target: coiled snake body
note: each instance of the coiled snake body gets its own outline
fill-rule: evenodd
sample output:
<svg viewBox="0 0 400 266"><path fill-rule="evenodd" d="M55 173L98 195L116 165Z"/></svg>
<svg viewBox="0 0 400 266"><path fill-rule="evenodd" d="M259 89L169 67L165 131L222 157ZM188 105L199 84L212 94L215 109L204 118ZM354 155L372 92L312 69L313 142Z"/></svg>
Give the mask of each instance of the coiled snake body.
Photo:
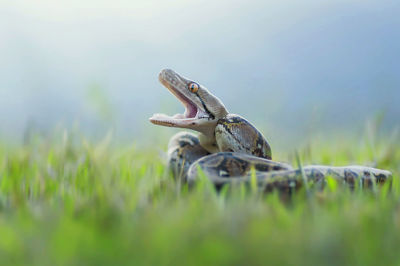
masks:
<svg viewBox="0 0 400 266"><path fill-rule="evenodd" d="M254 175L258 185L267 191L277 188L281 190L290 190L301 187L307 179L322 185L327 175L347 183L352 187L358 182L362 185L371 186L375 183L382 183L391 177L390 171L361 166L334 167L328 166L307 166L302 169L294 169L288 164L272 161L271 149L266 139L253 125L241 116L229 113L221 101L203 86L178 74L172 70L166 69L160 72L159 77L160 82L177 98L181 101L185 108L184 114L177 114L173 116L168 116L164 114L155 114L149 119L153 124L194 130L200 133L199 135L184 131L178 133L171 138L168 147L168 164L175 177L194 184L198 176L197 168L201 168L205 175L219 188L227 183L249 182Z"/></svg>

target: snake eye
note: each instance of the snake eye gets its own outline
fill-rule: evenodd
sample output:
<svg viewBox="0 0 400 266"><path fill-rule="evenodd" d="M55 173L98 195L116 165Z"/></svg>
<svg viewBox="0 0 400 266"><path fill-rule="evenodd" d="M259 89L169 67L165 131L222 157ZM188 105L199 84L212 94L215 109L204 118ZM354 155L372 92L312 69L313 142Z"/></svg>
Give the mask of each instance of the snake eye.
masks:
<svg viewBox="0 0 400 266"><path fill-rule="evenodd" d="M200 86L196 83L192 82L193 83L190 83L188 87L189 89L192 93L196 93L198 91L199 87Z"/></svg>

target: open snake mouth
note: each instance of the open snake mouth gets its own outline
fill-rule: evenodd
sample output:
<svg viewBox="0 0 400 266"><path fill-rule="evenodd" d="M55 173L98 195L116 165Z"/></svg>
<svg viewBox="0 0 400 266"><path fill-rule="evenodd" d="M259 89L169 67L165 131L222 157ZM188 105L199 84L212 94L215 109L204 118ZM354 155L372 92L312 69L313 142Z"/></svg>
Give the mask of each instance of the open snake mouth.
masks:
<svg viewBox="0 0 400 266"><path fill-rule="evenodd" d="M185 109L184 114L176 114L172 116L169 116L165 114L158 113L153 115L150 120L153 124L166 126L173 127L186 127L189 125L202 118L207 118L207 113L202 110L195 102L181 92L180 89L182 90L187 89L187 85L183 82L175 77L171 77L162 72L161 72L159 76L159 81L184 105Z"/></svg>

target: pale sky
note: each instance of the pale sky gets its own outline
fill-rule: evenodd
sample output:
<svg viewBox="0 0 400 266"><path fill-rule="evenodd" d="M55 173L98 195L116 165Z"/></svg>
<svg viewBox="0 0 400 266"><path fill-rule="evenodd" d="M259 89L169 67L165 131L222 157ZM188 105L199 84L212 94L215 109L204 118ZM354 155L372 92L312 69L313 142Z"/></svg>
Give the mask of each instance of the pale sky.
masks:
<svg viewBox="0 0 400 266"><path fill-rule="evenodd" d="M199 81L220 97L232 112L242 114L278 139L282 130L295 133L304 131L304 125L324 129L352 127L355 121L361 125L369 118L383 111L387 114L385 123L389 129L399 124L400 46L400 4L396 1L224 1L178 1L31 1L3 1L0 4L0 123L1 136L21 136L29 123L46 130L53 128L60 122L68 127L77 122L88 133L113 126L120 135L141 135L153 129L146 119L154 112L174 113L182 111L182 106L157 82L157 74L163 68L172 68L186 76ZM111 116L102 116L100 108L103 104L108 106ZM91 94L102 94L93 100Z"/></svg>

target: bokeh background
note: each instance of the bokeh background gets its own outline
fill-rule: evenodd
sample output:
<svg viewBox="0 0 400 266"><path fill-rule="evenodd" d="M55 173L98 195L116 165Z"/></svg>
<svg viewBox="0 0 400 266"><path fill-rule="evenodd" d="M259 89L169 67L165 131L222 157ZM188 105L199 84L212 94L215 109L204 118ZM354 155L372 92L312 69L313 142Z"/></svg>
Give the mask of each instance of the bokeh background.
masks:
<svg viewBox="0 0 400 266"><path fill-rule="evenodd" d="M2 0L0 7L0 137L22 142L29 130L47 134L56 127L77 128L88 137L101 137L112 128L116 140L137 141L152 136L170 134L171 129L154 127L147 120L154 112L177 113L184 109L158 82L157 75L162 68L170 68L203 84L220 97L231 112L243 115L263 130L266 136L278 145L286 145L321 134L336 132L355 135L364 130L366 121L379 117L384 130L391 131L398 127L400 119L400 5L397 0L387 1L352 0L326 1L313 0L299 1L262 1L208 0L142 1L114 0L58 1Z"/></svg>

